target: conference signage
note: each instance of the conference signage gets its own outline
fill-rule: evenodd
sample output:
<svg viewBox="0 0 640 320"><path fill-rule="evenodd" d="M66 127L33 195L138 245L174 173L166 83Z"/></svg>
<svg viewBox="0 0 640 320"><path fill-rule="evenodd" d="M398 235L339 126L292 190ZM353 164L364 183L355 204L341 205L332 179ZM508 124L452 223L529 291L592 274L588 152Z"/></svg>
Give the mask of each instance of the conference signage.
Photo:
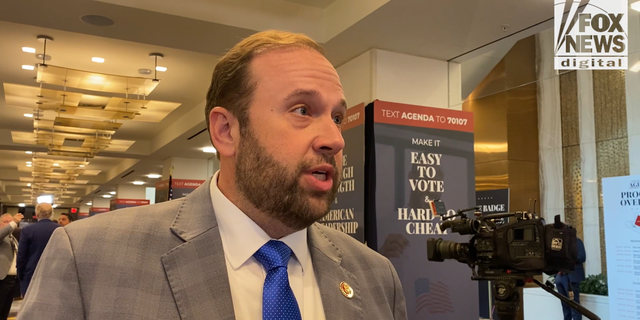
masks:
<svg viewBox="0 0 640 320"><path fill-rule="evenodd" d="M98 214L99 214L111 211L110 210L110 208L103 207L105 208L97 207L91 207L89 211L89 215L90 217L95 215Z"/></svg>
<svg viewBox="0 0 640 320"><path fill-rule="evenodd" d="M602 179L604 214L606 253L610 319L640 319L640 175Z"/></svg>
<svg viewBox="0 0 640 320"><path fill-rule="evenodd" d="M342 125L342 134L345 141L345 147L343 150L342 162L343 168L341 173L342 179L337 196L328 214L318 222L327 226L350 235L361 242L365 242L364 219L364 208L365 204L364 199L365 190L364 157L364 102L358 105L348 109L346 116Z"/></svg>
<svg viewBox="0 0 640 320"><path fill-rule="evenodd" d="M181 198L186 196L192 192L205 182L205 180L195 180L181 179L177 179L171 178L171 186L169 194L169 199L171 200Z"/></svg>
<svg viewBox="0 0 640 320"><path fill-rule="evenodd" d="M140 206L144 205L148 205L150 204L150 200L133 199L114 199L110 201L110 210L114 210L132 207Z"/></svg>
<svg viewBox="0 0 640 320"><path fill-rule="evenodd" d="M169 194L170 192L170 180L162 180L164 181L160 181L156 182L155 187L155 203L165 202L166 201L170 200Z"/></svg>
<svg viewBox="0 0 640 320"><path fill-rule="evenodd" d="M484 190L476 192L476 206L478 206L483 215L509 212L509 189L499 189L495 190ZM480 317L490 319L490 311L493 305L492 300L490 282L488 281L478 281L479 291L479 299ZM498 226L508 222L508 218L504 218L494 221Z"/></svg>
<svg viewBox="0 0 640 320"><path fill-rule="evenodd" d="M628 8L629 2L625 0L567 0L554 3L554 19L555 69L560 70L628 70Z"/></svg>
<svg viewBox="0 0 640 320"><path fill-rule="evenodd" d="M441 230L442 218L432 213L427 202L438 199L445 202L448 216L455 214L455 210L471 207L475 204L475 188L473 114L469 112L409 105L380 101L375 101L366 107L366 126L367 222L367 244L391 260L398 273L406 296L409 319L454 320L478 318L478 284L471 280L471 269L466 265L453 260L442 262L432 262L427 259L426 241L430 238L439 238L459 242L468 242L469 237Z"/></svg>

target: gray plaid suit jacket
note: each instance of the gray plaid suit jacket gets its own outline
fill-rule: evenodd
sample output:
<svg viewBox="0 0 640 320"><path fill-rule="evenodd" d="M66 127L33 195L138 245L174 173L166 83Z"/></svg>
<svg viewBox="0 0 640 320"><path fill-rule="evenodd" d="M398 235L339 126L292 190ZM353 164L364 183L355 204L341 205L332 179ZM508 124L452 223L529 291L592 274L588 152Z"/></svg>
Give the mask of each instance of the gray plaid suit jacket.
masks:
<svg viewBox="0 0 640 320"><path fill-rule="evenodd" d="M184 198L149 206L125 209L103 214L76 222L55 231L38 265L21 310L18 315L19 320L85 319L90 320L123 319L129 320L138 319L226 320L235 319L222 244L211 202L209 181ZM395 270L387 259L344 234L319 224L315 224L308 228L308 243L322 298L326 319L369 320L407 319L404 294ZM339 287L342 281L347 282L355 291L351 300L343 296Z"/></svg>

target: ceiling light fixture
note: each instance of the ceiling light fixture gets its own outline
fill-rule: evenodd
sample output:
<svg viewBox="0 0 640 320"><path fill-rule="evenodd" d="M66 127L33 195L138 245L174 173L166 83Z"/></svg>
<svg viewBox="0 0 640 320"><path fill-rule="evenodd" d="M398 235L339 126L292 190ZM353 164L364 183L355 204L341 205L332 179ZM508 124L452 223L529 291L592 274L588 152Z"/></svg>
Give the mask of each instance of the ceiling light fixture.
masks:
<svg viewBox="0 0 640 320"><path fill-rule="evenodd" d="M111 198L112 196L108 194L103 195L104 198Z"/></svg>
<svg viewBox="0 0 640 320"><path fill-rule="evenodd" d="M85 204L88 206L92 206L92 202L89 202Z"/></svg>
<svg viewBox="0 0 640 320"><path fill-rule="evenodd" d="M32 65L22 65L22 69L27 70L33 70L36 68Z"/></svg>
<svg viewBox="0 0 640 320"><path fill-rule="evenodd" d="M47 67L46 62L46 56L47 58L46 51L47 41L51 41L55 40L51 37L46 35L38 35L37 38L38 40L43 42L44 43L43 47L42 62L41 66L43 67Z"/></svg>
<svg viewBox="0 0 640 320"><path fill-rule="evenodd" d="M32 154L34 152L30 151L27 151L24 153L28 154Z"/></svg>
<svg viewBox="0 0 640 320"><path fill-rule="evenodd" d="M115 191L111 191L110 193L111 195L115 195L117 193Z"/></svg>
<svg viewBox="0 0 640 320"><path fill-rule="evenodd" d="M208 153L215 153L218 151L213 147L206 147L202 149L203 152Z"/></svg>
<svg viewBox="0 0 640 320"><path fill-rule="evenodd" d="M94 62L99 63L104 63L105 59L104 58L96 57L92 57L92 59L90 59Z"/></svg>
<svg viewBox="0 0 640 320"><path fill-rule="evenodd" d="M22 51L28 53L35 53L36 51L36 49L35 48L27 47L22 47Z"/></svg>
<svg viewBox="0 0 640 320"><path fill-rule="evenodd" d="M56 208L57 206L57 204L53 204L52 207L52 208Z"/></svg>
<svg viewBox="0 0 640 320"><path fill-rule="evenodd" d="M134 181L133 184L136 185L142 185L145 183L142 181Z"/></svg>
<svg viewBox="0 0 640 320"><path fill-rule="evenodd" d="M84 23L86 23L95 26L102 27L106 27L114 25L115 23L113 20L107 17L99 15L85 15L80 18Z"/></svg>
<svg viewBox="0 0 640 320"><path fill-rule="evenodd" d="M159 82L159 79L157 79L157 71L159 71L158 66L158 58L162 59L164 56L163 54L159 53L150 53L149 56L154 58L155 62L155 63L154 69L156 70L154 78L152 81L157 82ZM166 67L165 70L166 72Z"/></svg>
<svg viewBox="0 0 640 320"><path fill-rule="evenodd" d="M30 187L31 185L31 183L28 183L27 186Z"/></svg>
<svg viewBox="0 0 640 320"><path fill-rule="evenodd" d="M33 116L33 114L26 113L28 114L24 114L24 117L32 118Z"/></svg>
<svg viewBox="0 0 640 320"><path fill-rule="evenodd" d="M79 167L84 168L86 166L84 165L79 165Z"/></svg>
<svg viewBox="0 0 640 320"><path fill-rule="evenodd" d="M632 3L631 4L630 6L633 10L640 11L640 1L636 1Z"/></svg>
<svg viewBox="0 0 640 320"><path fill-rule="evenodd" d="M156 70L162 72L166 72L167 70L167 68L166 67L158 66L157 65Z"/></svg>
<svg viewBox="0 0 640 320"><path fill-rule="evenodd" d="M25 207L25 203L19 203L19 207Z"/></svg>
<svg viewBox="0 0 640 320"><path fill-rule="evenodd" d="M31 164L27 164L26 167L32 167L32 165Z"/></svg>
<svg viewBox="0 0 640 320"><path fill-rule="evenodd" d="M148 174L147 177L153 179L159 178L162 176L159 174Z"/></svg>
<svg viewBox="0 0 640 320"><path fill-rule="evenodd" d="M57 163L53 163L53 166L59 166L59 164Z"/></svg>

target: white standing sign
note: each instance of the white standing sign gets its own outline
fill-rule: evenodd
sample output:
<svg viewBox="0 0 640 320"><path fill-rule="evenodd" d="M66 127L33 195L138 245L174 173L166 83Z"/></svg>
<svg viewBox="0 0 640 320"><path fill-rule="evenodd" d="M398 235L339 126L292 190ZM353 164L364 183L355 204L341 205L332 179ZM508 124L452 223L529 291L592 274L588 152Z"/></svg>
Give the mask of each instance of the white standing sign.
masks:
<svg viewBox="0 0 640 320"><path fill-rule="evenodd" d="M603 193L606 249L609 299L610 305L610 318L618 320L631 319L640 319L640 176L626 176L622 177L606 178L602 179Z"/></svg>

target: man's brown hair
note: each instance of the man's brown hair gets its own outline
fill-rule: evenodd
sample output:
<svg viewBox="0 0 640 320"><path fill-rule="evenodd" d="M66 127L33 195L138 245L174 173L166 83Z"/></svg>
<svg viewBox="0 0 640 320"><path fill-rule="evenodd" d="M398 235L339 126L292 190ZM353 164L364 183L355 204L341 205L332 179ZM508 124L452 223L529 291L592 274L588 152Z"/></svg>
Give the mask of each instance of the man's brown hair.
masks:
<svg viewBox="0 0 640 320"><path fill-rule="evenodd" d="M226 109L237 117L243 131L248 124L248 108L250 104L255 83L251 78L249 66L254 57L262 53L282 48L306 48L324 54L322 47L315 41L305 35L281 31L270 30L257 33L241 41L225 54L216 66L213 73L211 85L207 94L205 113L207 128L210 132L209 116L212 109L219 106Z"/></svg>

